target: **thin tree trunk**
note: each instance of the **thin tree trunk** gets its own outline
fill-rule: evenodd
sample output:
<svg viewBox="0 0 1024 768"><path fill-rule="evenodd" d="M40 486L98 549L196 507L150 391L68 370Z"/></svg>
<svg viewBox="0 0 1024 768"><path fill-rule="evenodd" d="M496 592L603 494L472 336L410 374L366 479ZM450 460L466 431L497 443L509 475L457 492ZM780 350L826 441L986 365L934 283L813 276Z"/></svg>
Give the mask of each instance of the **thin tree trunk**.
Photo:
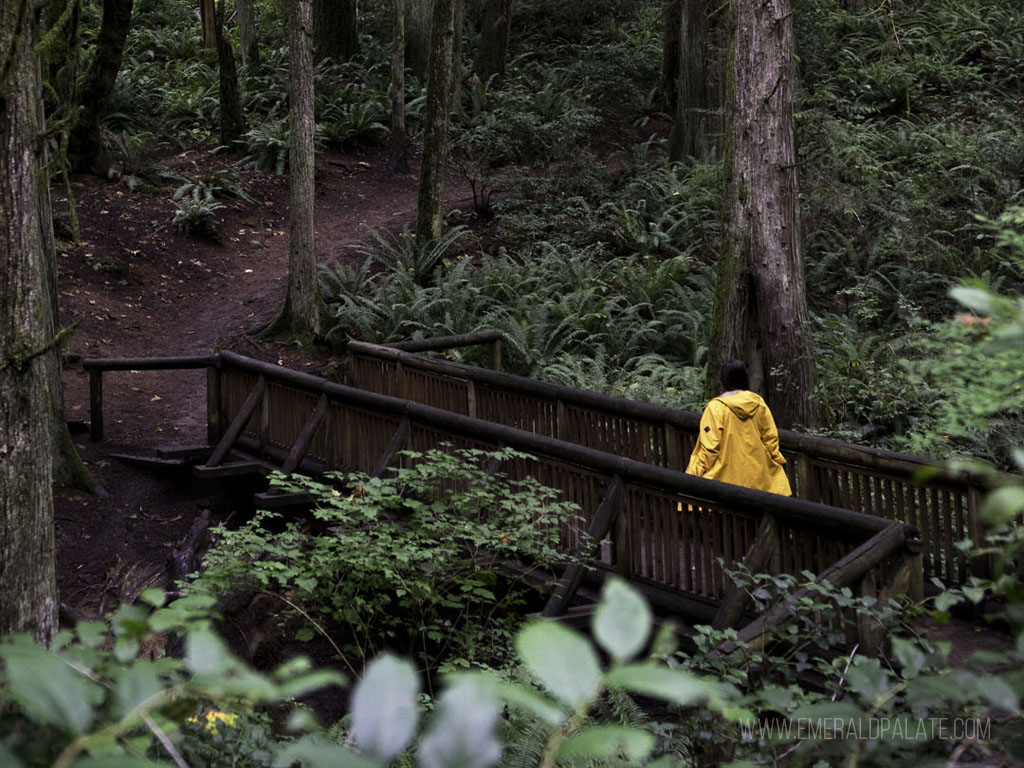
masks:
<svg viewBox="0 0 1024 768"><path fill-rule="evenodd" d="M485 83L490 77L503 75L506 69L513 5L512 0L486 0L481 25L480 41L474 63L474 71Z"/></svg>
<svg viewBox="0 0 1024 768"><path fill-rule="evenodd" d="M680 38L682 6L686 0L664 0L662 12L663 20L662 51L662 68L660 92L665 111L671 113L676 109L678 82L680 71L680 59L681 55Z"/></svg>
<svg viewBox="0 0 1024 768"><path fill-rule="evenodd" d="M322 335L321 298L316 270L314 211L315 194L314 183L315 162L312 27L312 0L292 0L289 4L290 47L289 136L289 267L287 292L284 308L268 329L268 334L287 334L307 343Z"/></svg>
<svg viewBox="0 0 1024 768"><path fill-rule="evenodd" d="M69 140L69 158L75 171L94 173L104 177L109 173L110 162L102 142L101 125L109 109L110 98L121 64L125 42L130 29L133 0L104 0L101 28L96 41L96 53L88 74L82 96L82 111Z"/></svg>
<svg viewBox="0 0 1024 768"><path fill-rule="evenodd" d="M39 216L40 189L44 184L39 152L44 126L41 120L41 80L39 59L35 49L39 10L26 2L0 4L0 252L6 255L0 269L0 336L4 347L0 363L0 499L0 635L23 630L48 643L57 628L57 593L55 576L51 449L53 405L45 361L52 341L48 336L47 274L45 243L50 221Z"/></svg>
<svg viewBox="0 0 1024 768"><path fill-rule="evenodd" d="M359 52L356 0L313 0L313 27L315 60L331 59L337 61L347 61Z"/></svg>
<svg viewBox="0 0 1024 768"><path fill-rule="evenodd" d="M407 137L405 117L405 0L392 0L393 22L393 31L390 92L391 110L388 166L390 170L403 173L409 173L407 154Z"/></svg>
<svg viewBox="0 0 1024 768"><path fill-rule="evenodd" d="M727 358L746 359L754 388L761 388L780 426L814 425L819 415L814 401L815 369L810 339L797 225L797 190L793 110L793 39L789 0L733 0L728 85L729 118L725 166L727 177L727 211L713 329L711 378L716 378L718 366Z"/></svg>
<svg viewBox="0 0 1024 768"><path fill-rule="evenodd" d="M238 78L233 48L230 41L224 33L224 21L226 0L221 0L216 10L215 29L219 69L220 125L220 138L221 144L231 148L239 141L246 129L240 100Z"/></svg>
<svg viewBox="0 0 1024 768"><path fill-rule="evenodd" d="M236 8L239 40L243 65L250 67L258 66L260 59L258 41L256 30L256 18L254 4L254 0L236 0Z"/></svg>
<svg viewBox="0 0 1024 768"><path fill-rule="evenodd" d="M422 243L439 239L442 230L444 182L448 156L450 114L452 106L452 74L456 13L456 0L434 0L434 14L431 25L431 54L428 81L423 153L420 172L416 229L417 240Z"/></svg>
<svg viewBox="0 0 1024 768"><path fill-rule="evenodd" d="M431 0L405 0L406 18L405 24L406 34L406 64L421 82L426 81L431 54Z"/></svg>
<svg viewBox="0 0 1024 768"><path fill-rule="evenodd" d="M202 30L203 47L212 50L216 49L217 36L216 33L216 21L215 0L200 0L200 18Z"/></svg>
<svg viewBox="0 0 1024 768"><path fill-rule="evenodd" d="M465 0L455 0L455 11L452 65L451 71L453 100L452 105L453 110L457 112L461 110L461 95L463 44L465 20Z"/></svg>

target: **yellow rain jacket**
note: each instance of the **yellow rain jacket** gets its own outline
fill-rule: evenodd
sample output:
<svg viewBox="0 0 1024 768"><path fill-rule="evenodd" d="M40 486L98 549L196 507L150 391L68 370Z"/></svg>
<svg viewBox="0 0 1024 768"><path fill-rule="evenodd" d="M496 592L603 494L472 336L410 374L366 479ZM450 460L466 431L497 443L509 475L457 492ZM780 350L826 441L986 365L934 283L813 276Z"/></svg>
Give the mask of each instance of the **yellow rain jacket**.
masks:
<svg viewBox="0 0 1024 768"><path fill-rule="evenodd" d="M716 397L708 403L701 418L699 439L688 464L687 473L706 478L789 496L792 492L784 468L785 460L780 452L777 428L768 406L760 396L750 391L740 391L730 395Z"/></svg>

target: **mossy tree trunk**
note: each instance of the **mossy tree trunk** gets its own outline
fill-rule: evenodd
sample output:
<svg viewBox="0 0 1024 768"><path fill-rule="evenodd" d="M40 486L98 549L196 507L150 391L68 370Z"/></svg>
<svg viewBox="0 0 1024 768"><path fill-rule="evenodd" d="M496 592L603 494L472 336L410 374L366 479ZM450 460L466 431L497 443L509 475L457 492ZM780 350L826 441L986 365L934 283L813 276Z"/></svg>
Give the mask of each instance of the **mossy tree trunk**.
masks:
<svg viewBox="0 0 1024 768"><path fill-rule="evenodd" d="M246 129L239 94L239 85L233 47L224 30L224 18L226 11L226 0L221 0L216 9L215 30L219 70L220 128L220 142L227 147L234 147L240 140Z"/></svg>
<svg viewBox="0 0 1024 768"><path fill-rule="evenodd" d="M256 29L256 18L254 0L236 0L236 9L240 51L243 64L250 67L257 66L260 62L258 39Z"/></svg>
<svg viewBox="0 0 1024 768"><path fill-rule="evenodd" d="M47 643L57 628L52 481L53 402L46 362L53 340L49 336L48 274L45 246L50 220L40 216L39 200L46 183L41 169L42 124L40 63L35 49L40 6L28 0L0 4L0 251L6 255L0 266L0 337L3 341L3 355L0 359L0 502L0 635L22 630Z"/></svg>
<svg viewBox="0 0 1024 768"><path fill-rule="evenodd" d="M718 366L727 359L740 358L746 360L754 388L762 390L780 426L813 425L819 420L814 398L815 374L797 226L797 187L793 113L794 55L790 0L734 0L730 20L731 33L727 101L729 107L725 167L727 177L726 216L714 318L709 391L716 388Z"/></svg>
<svg viewBox="0 0 1024 768"><path fill-rule="evenodd" d="M426 101L424 140L419 182L416 233L417 240L422 243L439 239L442 229L445 173L448 159L450 117L452 106L452 76L456 13L456 0L434 0L434 14L431 25L431 52Z"/></svg>
<svg viewBox="0 0 1024 768"><path fill-rule="evenodd" d="M355 0L313 0L313 19L314 53L316 61L327 59L342 62L348 60L359 52L357 9Z"/></svg>
<svg viewBox="0 0 1024 768"><path fill-rule="evenodd" d="M474 61L474 73L485 83L490 77L503 75L506 69L513 7L513 0L485 0L481 21L479 46Z"/></svg>
<svg viewBox="0 0 1024 768"><path fill-rule="evenodd" d="M215 0L199 0L200 20L202 31L202 35L203 47L215 51L217 42Z"/></svg>
<svg viewBox="0 0 1024 768"><path fill-rule="evenodd" d="M290 0L289 7L290 47L289 96L289 265L287 292L283 309L267 330L269 335L287 335L307 343L322 336L322 301L317 277L314 218L314 187L315 153L314 140L313 25L312 0Z"/></svg>
<svg viewBox="0 0 1024 768"><path fill-rule="evenodd" d="M721 114L724 97L721 87L725 65L720 40L723 26L718 4L707 0L680 0L675 20L678 24L678 64L676 71L674 104L675 120L670 139L670 156L674 161L692 157L705 158L716 150L722 130Z"/></svg>
<svg viewBox="0 0 1024 768"><path fill-rule="evenodd" d="M82 92L82 108L75 126L69 138L69 160L76 171L106 176L110 167L109 158L102 142L101 125L109 109L110 99L121 64L125 42L130 29L133 0L103 0L103 13L100 31L96 40L96 52Z"/></svg>
<svg viewBox="0 0 1024 768"><path fill-rule="evenodd" d="M391 105L388 166L390 170L403 173L409 173L407 150L407 135L405 117L405 0L391 0L393 16L393 33L391 59L390 99Z"/></svg>

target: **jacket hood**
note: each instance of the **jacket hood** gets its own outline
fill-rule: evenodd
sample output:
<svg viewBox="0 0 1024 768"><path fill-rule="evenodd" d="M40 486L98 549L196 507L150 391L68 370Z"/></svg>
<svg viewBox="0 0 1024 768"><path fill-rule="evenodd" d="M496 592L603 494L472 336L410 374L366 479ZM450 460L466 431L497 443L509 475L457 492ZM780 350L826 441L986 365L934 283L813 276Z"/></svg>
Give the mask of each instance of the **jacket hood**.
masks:
<svg viewBox="0 0 1024 768"><path fill-rule="evenodd" d="M725 405L741 420L746 420L752 418L762 406L764 401L760 396L753 392L749 391L741 391L741 392L723 397L714 398Z"/></svg>

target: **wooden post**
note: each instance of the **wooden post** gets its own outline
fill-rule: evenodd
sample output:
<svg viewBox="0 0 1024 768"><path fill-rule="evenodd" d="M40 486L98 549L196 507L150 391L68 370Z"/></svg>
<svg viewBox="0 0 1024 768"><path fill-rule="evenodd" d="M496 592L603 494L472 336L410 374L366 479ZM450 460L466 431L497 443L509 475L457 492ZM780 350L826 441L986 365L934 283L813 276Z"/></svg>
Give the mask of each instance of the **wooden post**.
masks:
<svg viewBox="0 0 1024 768"><path fill-rule="evenodd" d="M980 518L981 500L981 491L976 485L972 484L968 487L967 496L967 518L968 534L975 547L981 546L984 539L984 531L983 524ZM982 578L991 578L994 570L994 555L981 555L970 559L970 574Z"/></svg>
<svg viewBox="0 0 1024 768"><path fill-rule="evenodd" d="M220 369L214 365L207 367L207 415L208 427L207 441L210 446L216 445L222 435L224 429Z"/></svg>
<svg viewBox="0 0 1024 768"><path fill-rule="evenodd" d="M764 515L754 542L742 562L751 574L762 573L771 561L778 548L778 536L776 524L773 515ZM713 629L724 629L733 627L738 623L749 600L749 595L746 589L733 584L724 597L712 624Z"/></svg>
<svg viewBox="0 0 1024 768"><path fill-rule="evenodd" d="M306 453L314 435L327 414L328 402L327 396L322 394L312 414L290 450L281 470L285 474L290 474L296 470Z"/></svg>
<svg viewBox="0 0 1024 768"><path fill-rule="evenodd" d="M404 399L408 399L407 391L407 387L403 364L401 361L397 361L396 366L395 381L394 396Z"/></svg>
<svg viewBox="0 0 1024 768"><path fill-rule="evenodd" d="M559 398L556 402L556 430L554 436L563 441L568 439L568 428L565 402Z"/></svg>
<svg viewBox="0 0 1024 768"><path fill-rule="evenodd" d="M581 542L576 554L576 561L567 567L556 591L549 600L543 612L543 616L550 617L563 615L576 592L584 574L584 567L579 563L592 555L608 533L619 514L622 506L624 485L620 477L616 475L608 489L585 539Z"/></svg>
<svg viewBox="0 0 1024 768"><path fill-rule="evenodd" d="M472 418L476 418L477 414L476 389L475 384L472 380L467 380L467 415Z"/></svg>
<svg viewBox="0 0 1024 768"><path fill-rule="evenodd" d="M496 338L491 342L490 349L490 368L495 371L501 371L502 363L502 359L501 338Z"/></svg>
<svg viewBox="0 0 1024 768"><path fill-rule="evenodd" d="M398 452L405 449L410 440L411 434L411 425L408 418L404 418L399 425L384 453L379 459L371 473L371 477L379 477L383 475L391 461Z"/></svg>
<svg viewBox="0 0 1024 768"><path fill-rule="evenodd" d="M666 468L678 471L684 471L686 467L680 455L678 435L678 429L672 424L665 421L664 426L665 446Z"/></svg>
<svg viewBox="0 0 1024 768"><path fill-rule="evenodd" d="M809 500L813 500L810 487L811 479L811 475L808 456L802 453L793 455L793 460L795 461L794 472L794 478L796 482L796 489L794 489L794 493L797 497Z"/></svg>
<svg viewBox="0 0 1024 768"><path fill-rule="evenodd" d="M883 627L876 623L875 619L865 614L856 614L856 636L862 650L868 655L873 657L878 655L879 648L884 641L885 632ZM879 593L875 570L869 570L860 580L857 595L861 598L873 598L878 599L880 603L884 597L884 588L881 595Z"/></svg>
<svg viewBox="0 0 1024 768"><path fill-rule="evenodd" d="M260 376L256 384L250 392L246 400L226 430L207 462L206 467L217 467L227 455L243 431L246 424L259 404L264 398L266 383L264 376Z"/></svg>
<svg viewBox="0 0 1024 768"><path fill-rule="evenodd" d="M90 436L92 441L102 441L104 435L103 414L103 371L99 369L89 369L90 393Z"/></svg>

